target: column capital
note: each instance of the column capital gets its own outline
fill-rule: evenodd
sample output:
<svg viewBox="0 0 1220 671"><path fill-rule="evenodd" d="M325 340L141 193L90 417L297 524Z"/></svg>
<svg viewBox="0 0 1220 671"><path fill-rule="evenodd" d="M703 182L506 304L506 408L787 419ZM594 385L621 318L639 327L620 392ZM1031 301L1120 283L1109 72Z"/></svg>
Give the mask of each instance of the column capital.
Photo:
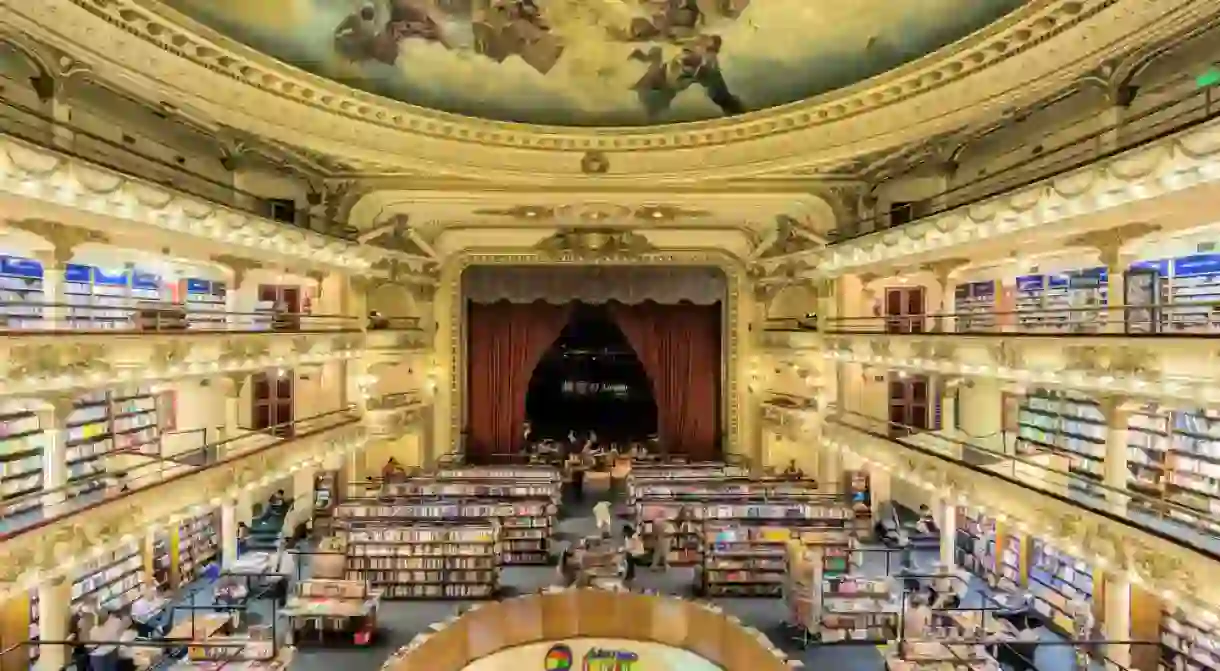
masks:
<svg viewBox="0 0 1220 671"><path fill-rule="evenodd" d="M228 254L221 254L212 256L212 260L230 269L234 276L233 291L239 290L249 271L262 268L263 264L253 260Z"/></svg>
<svg viewBox="0 0 1220 671"><path fill-rule="evenodd" d="M39 261L52 268L59 268L71 260L77 247L87 243L108 243L110 238L98 231L41 219L24 219L10 222L10 226L27 232L46 240L52 244L52 249L37 253Z"/></svg>
<svg viewBox="0 0 1220 671"><path fill-rule="evenodd" d="M1110 269L1125 269L1120 263L1121 249L1125 244L1158 231L1160 227L1154 224L1142 223L1130 223L1115 228L1090 232L1073 238L1069 241L1070 245L1090 247L1098 251L1103 263Z"/></svg>
<svg viewBox="0 0 1220 671"><path fill-rule="evenodd" d="M235 399L239 398L248 382L250 377L249 373L225 373L219 378L222 390L227 398Z"/></svg>
<svg viewBox="0 0 1220 671"><path fill-rule="evenodd" d="M921 269L932 274L942 287L946 287L951 274L970 264L970 259L958 258L949 258L921 265Z"/></svg>

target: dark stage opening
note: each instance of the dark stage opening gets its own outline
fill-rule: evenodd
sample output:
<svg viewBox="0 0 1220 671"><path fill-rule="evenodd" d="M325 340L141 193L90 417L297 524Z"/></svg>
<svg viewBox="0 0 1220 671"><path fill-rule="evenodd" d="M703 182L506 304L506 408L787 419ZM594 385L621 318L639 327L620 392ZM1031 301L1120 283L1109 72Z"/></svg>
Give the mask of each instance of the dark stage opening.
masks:
<svg viewBox="0 0 1220 671"><path fill-rule="evenodd" d="M657 434L658 411L651 381L642 362L605 306L575 303L570 318L558 337L543 355L532 373L526 397L526 418L530 423L532 440L565 439L571 430L582 436L593 430L602 444L646 439Z"/></svg>

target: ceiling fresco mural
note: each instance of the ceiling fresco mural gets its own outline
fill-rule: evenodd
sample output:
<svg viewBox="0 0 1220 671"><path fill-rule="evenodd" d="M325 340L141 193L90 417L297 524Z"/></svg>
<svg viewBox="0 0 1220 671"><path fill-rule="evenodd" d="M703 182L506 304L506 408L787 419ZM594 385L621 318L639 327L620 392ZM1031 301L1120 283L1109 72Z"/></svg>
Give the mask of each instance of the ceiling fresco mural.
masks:
<svg viewBox="0 0 1220 671"><path fill-rule="evenodd" d="M287 63L357 88L424 107L485 119L570 126L634 126L708 119L774 107L845 87L917 59L989 25L1029 0L163 0L164 4L213 29Z"/></svg>

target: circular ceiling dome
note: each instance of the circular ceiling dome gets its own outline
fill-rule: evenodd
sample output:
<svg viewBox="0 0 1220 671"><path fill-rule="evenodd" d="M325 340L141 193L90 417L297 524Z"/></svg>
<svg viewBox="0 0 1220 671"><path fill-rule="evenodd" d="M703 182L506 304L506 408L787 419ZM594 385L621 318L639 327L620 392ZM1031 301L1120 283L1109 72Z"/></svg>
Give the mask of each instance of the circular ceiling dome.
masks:
<svg viewBox="0 0 1220 671"><path fill-rule="evenodd" d="M289 64L362 90L419 106L489 120L565 126L640 126L711 119L779 106L855 84L937 50L1000 19L1028 0L257 0L163 0L166 5L220 33Z"/></svg>
<svg viewBox="0 0 1220 671"><path fill-rule="evenodd" d="M555 643L534 643L503 650L477 660L465 667L462 671L502 671L509 669L526 671L722 671L720 667L689 651L655 643L616 639L577 638Z"/></svg>

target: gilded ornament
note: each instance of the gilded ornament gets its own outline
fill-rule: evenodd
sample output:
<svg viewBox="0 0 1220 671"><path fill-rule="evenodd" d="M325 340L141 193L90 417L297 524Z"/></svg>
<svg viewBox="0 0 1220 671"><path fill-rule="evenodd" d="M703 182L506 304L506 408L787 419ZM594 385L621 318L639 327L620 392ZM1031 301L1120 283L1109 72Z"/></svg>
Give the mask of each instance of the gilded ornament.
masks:
<svg viewBox="0 0 1220 671"><path fill-rule="evenodd" d="M156 365L155 367L162 368L179 364L187 360L191 351L191 344L177 339L171 341L159 343L154 346L153 355L153 361Z"/></svg>
<svg viewBox="0 0 1220 671"><path fill-rule="evenodd" d="M604 152L598 151L588 151L582 157L580 165L581 170L584 174L591 175L597 175L606 174L610 168L610 162L608 157Z"/></svg>
<svg viewBox="0 0 1220 671"><path fill-rule="evenodd" d="M989 347L988 349L992 360L995 365L1000 367L1012 369L1021 367L1022 363L1022 353L1020 347L1010 342L1002 341Z"/></svg>
<svg viewBox="0 0 1220 671"><path fill-rule="evenodd" d="M588 229L580 228L563 230L551 235L535 245L534 250L544 257L552 260L567 261L607 261L633 259L655 251L655 246L644 236L630 231L618 229Z"/></svg>
<svg viewBox="0 0 1220 671"><path fill-rule="evenodd" d="M297 355L305 355L309 353L313 350L315 344L308 336L298 336L293 338L292 344L293 350Z"/></svg>

